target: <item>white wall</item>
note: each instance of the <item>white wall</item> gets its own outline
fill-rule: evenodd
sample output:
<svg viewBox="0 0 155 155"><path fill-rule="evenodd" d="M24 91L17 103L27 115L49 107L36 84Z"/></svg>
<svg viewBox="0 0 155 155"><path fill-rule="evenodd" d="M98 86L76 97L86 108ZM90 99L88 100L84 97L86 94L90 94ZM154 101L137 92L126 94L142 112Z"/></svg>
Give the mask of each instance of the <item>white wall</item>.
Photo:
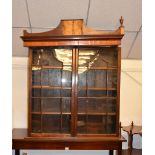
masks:
<svg viewBox="0 0 155 155"><path fill-rule="evenodd" d="M120 115L120 119L122 123L122 125L127 125L132 121L134 121L136 125L137 124L141 125L142 123L142 113L141 94L142 96L141 87L142 87L141 82L141 61L139 60L122 60L121 84L121 97L120 102L121 100L120 107L121 105ZM13 128L26 128L27 126L27 62L28 62L27 58L17 57L13 57L13 82L12 80L13 86L12 94L13 98ZM38 151L24 151L29 153L29 155L41 155L46 154L48 155L49 153L52 155L51 151L42 152ZM134 139L134 147L139 148L141 148L141 139L142 138L138 137ZM78 151L79 152L74 152L58 151L57 153L58 155L73 154L77 155L82 153ZM85 154L89 154L89 155L93 154L100 155L100 154L104 155L103 151L96 151L95 153L90 151L86 151ZM127 148L127 144L123 144L123 148ZM122 134L126 137L126 134L123 132ZM105 151L104 153L107 154Z"/></svg>
<svg viewBox="0 0 155 155"><path fill-rule="evenodd" d="M135 124L137 124L141 125L142 123L142 83L141 84L142 78L142 74L141 61L139 60L122 60L121 79L121 88L120 107L120 119L122 123L122 125L127 125L133 120Z"/></svg>

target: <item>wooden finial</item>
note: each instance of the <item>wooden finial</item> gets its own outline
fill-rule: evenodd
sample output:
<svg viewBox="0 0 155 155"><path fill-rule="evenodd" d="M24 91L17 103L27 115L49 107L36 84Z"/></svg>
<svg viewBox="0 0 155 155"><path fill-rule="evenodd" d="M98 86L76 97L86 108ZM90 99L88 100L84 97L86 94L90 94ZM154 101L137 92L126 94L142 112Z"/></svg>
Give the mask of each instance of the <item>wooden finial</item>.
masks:
<svg viewBox="0 0 155 155"><path fill-rule="evenodd" d="M132 120L131 124L132 128L134 124Z"/></svg>
<svg viewBox="0 0 155 155"><path fill-rule="evenodd" d="M120 22L121 26L123 26L123 24L124 20L122 16L121 15Z"/></svg>

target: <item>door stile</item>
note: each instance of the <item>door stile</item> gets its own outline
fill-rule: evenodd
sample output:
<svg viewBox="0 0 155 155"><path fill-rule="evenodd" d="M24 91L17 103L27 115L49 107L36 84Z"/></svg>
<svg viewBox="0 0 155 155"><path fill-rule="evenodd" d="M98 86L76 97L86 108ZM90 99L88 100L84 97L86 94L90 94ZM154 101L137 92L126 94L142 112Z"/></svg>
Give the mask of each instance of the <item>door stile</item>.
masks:
<svg viewBox="0 0 155 155"><path fill-rule="evenodd" d="M78 76L77 72L78 68L78 50L74 48L73 47L72 56L72 93L71 108L71 134L72 136L76 136L77 132L77 88Z"/></svg>
<svg viewBox="0 0 155 155"><path fill-rule="evenodd" d="M119 47L117 47L118 55L118 61L117 59L118 64L116 65L118 65L117 78L117 105L116 114L117 112L116 119L116 133L119 137L120 125L119 127L120 122L119 124L120 118L120 84L121 70L121 48Z"/></svg>
<svg viewBox="0 0 155 155"><path fill-rule="evenodd" d="M28 135L31 136L32 128L32 50L33 49L29 48L29 52L28 67Z"/></svg>

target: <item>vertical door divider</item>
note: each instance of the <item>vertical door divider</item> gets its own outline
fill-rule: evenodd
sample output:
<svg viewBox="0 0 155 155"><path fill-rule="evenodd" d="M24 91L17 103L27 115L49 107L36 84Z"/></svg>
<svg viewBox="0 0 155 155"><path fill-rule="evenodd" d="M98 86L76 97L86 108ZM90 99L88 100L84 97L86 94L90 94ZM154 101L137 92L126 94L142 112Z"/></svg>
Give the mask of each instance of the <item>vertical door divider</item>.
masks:
<svg viewBox="0 0 155 155"><path fill-rule="evenodd" d="M71 105L71 134L72 136L76 136L77 132L77 92L78 76L78 49L74 48L73 47L72 54L72 98L71 102L72 100Z"/></svg>

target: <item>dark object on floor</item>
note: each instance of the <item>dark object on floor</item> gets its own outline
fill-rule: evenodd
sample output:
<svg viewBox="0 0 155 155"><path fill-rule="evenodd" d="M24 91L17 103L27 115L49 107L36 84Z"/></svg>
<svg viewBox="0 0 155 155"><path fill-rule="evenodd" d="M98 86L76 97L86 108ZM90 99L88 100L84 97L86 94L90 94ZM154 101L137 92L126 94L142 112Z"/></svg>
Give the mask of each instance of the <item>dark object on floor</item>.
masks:
<svg viewBox="0 0 155 155"><path fill-rule="evenodd" d="M122 127L123 131L127 132L128 134L128 155L132 155L132 150L133 150L132 146L133 140L133 135L136 134L140 134L138 135L142 136L142 126L135 126L133 122L133 120L131 124L132 125Z"/></svg>

